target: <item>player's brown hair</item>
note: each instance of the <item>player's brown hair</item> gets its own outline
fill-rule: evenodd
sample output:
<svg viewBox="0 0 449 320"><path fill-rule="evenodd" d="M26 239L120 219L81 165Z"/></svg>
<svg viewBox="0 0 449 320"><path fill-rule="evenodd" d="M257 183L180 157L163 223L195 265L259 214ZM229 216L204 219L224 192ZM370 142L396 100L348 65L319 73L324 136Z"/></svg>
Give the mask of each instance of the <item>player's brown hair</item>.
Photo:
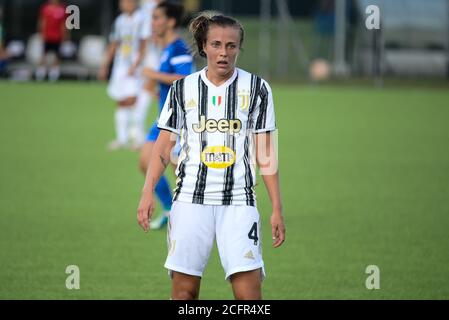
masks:
<svg viewBox="0 0 449 320"><path fill-rule="evenodd" d="M175 19L175 28L179 27L181 24L183 20L184 13L184 9L183 5L175 3L162 1L162 2L157 5L155 9L162 9L164 12L166 17L173 19Z"/></svg>
<svg viewBox="0 0 449 320"><path fill-rule="evenodd" d="M197 16L190 24L189 29L193 36L194 45L198 54L202 57L207 57L203 49L204 45L206 42L209 29L212 25L224 27L233 27L239 30L240 34L240 48L242 48L245 33L242 24L237 20L231 17L223 15L219 13L210 11L204 11Z"/></svg>

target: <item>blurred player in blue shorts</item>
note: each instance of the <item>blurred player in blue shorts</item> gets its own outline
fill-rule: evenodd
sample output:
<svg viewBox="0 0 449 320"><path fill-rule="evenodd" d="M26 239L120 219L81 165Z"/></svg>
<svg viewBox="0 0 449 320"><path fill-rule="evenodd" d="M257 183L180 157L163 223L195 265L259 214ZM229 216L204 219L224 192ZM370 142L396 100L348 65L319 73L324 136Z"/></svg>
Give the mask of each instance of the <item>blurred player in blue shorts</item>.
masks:
<svg viewBox="0 0 449 320"><path fill-rule="evenodd" d="M152 30L156 36L160 39L164 47L161 57L159 70L154 70L148 67L145 68L143 73L146 78L154 80L158 82L160 86L160 110L162 110L170 88L173 82L182 78L192 73L194 69L193 57L190 51L188 44L182 40L176 31L177 27L181 24L184 11L183 6L172 3L162 2L153 10ZM162 214L151 222L151 229L157 229L162 228L168 222L168 212L170 211L172 203L172 192L167 178L162 176L155 188L155 192L162 204L163 211ZM157 126L157 122L155 122L148 133L147 141L142 148L140 160L140 167L143 173L146 174L151 153L160 131Z"/></svg>
<svg viewBox="0 0 449 320"><path fill-rule="evenodd" d="M144 79L141 90L139 92L136 103L135 110L133 111L134 131L135 140L132 147L135 150L140 150L146 141L146 125L147 115L152 104L153 99L158 99L158 82L152 79ZM162 0L140 0L140 10L144 18L144 24L142 33L147 40L146 56L143 62L143 66L153 69L159 69L159 66L162 49L159 39L156 37L152 31L152 19L154 10L158 4L162 2Z"/></svg>

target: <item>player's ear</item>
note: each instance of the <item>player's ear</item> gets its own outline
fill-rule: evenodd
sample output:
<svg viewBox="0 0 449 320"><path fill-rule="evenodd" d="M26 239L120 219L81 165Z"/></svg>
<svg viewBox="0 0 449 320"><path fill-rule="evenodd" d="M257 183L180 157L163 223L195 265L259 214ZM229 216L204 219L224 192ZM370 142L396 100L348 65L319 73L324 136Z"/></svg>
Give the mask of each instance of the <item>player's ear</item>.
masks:
<svg viewBox="0 0 449 320"><path fill-rule="evenodd" d="M200 52L200 56L205 57L207 57L206 50L207 41L206 39L202 46L202 48Z"/></svg>
<svg viewBox="0 0 449 320"><path fill-rule="evenodd" d="M169 21L169 25L171 29L175 29L176 27L176 19L172 18L170 18Z"/></svg>

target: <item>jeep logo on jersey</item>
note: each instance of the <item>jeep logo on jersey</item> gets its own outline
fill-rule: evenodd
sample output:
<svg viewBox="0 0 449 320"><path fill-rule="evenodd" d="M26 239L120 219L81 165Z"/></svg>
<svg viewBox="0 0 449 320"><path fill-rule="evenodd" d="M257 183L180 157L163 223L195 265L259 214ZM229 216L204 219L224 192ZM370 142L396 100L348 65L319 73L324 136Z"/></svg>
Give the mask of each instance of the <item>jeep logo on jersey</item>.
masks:
<svg viewBox="0 0 449 320"><path fill-rule="evenodd" d="M231 149L227 147L223 146L213 146L205 148L201 155L201 160L207 167L217 169L224 169L229 167L234 164L236 160L236 156L235 152Z"/></svg>
<svg viewBox="0 0 449 320"><path fill-rule="evenodd" d="M230 120L224 119L218 120L212 119L206 120L206 118L203 114L200 118L199 124L194 124L192 125L194 132L199 133L206 131L210 133L214 133L218 130L219 132L224 133L228 132L231 134L239 133L242 128L242 122L237 119Z"/></svg>
<svg viewBox="0 0 449 320"><path fill-rule="evenodd" d="M213 96L212 98L212 102L213 106L221 106L222 100L222 96Z"/></svg>

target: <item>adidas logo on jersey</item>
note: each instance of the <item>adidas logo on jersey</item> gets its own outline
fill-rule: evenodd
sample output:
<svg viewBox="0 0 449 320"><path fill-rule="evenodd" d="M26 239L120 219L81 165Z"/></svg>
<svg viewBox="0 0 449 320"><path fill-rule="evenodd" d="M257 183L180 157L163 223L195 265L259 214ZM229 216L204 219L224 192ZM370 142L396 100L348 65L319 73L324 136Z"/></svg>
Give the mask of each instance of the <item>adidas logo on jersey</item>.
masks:
<svg viewBox="0 0 449 320"><path fill-rule="evenodd" d="M230 120L224 119L217 121L215 119L211 119L207 120L203 114L200 118L200 123L192 125L194 132L199 133L206 131L210 133L214 133L218 130L219 132L224 133L228 132L231 134L239 133L242 128L242 122L237 119Z"/></svg>
<svg viewBox="0 0 449 320"><path fill-rule="evenodd" d="M253 254L252 250L248 251L244 256L245 258L254 260L255 258Z"/></svg>
<svg viewBox="0 0 449 320"><path fill-rule="evenodd" d="M198 106L197 102L193 99L190 99L192 100L189 100L186 106L187 110L188 109L196 108Z"/></svg>

